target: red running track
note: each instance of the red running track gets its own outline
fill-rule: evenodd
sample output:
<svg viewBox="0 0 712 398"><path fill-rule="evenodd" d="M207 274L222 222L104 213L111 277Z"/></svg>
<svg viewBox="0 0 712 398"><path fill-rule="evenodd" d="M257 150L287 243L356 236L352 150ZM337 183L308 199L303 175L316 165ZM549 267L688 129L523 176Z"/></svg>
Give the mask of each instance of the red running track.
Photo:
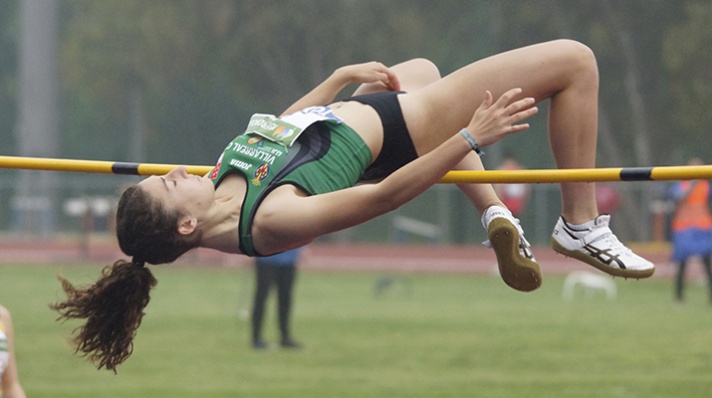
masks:
<svg viewBox="0 0 712 398"><path fill-rule="evenodd" d="M344 244L329 244L318 243L308 246L299 265L305 269L332 270L351 270L403 272L496 273L496 260L493 251L480 245L456 246L434 245L415 246L410 245ZM35 240L5 237L0 240L0 264L18 263L25 264L86 264L106 265L124 257L113 239L108 238L82 242L76 239ZM250 259L239 255L230 255L206 249L198 249L185 255L175 263L182 266L210 266L233 267L248 266L252 263ZM534 253L545 274L564 274L576 270L596 270L584 264L558 254L547 247L534 247ZM648 245L636 247L636 252L654 262L657 267L655 277L669 277L674 271L669 259L669 248L665 245ZM693 266L688 269L691 276L696 275L700 267Z"/></svg>

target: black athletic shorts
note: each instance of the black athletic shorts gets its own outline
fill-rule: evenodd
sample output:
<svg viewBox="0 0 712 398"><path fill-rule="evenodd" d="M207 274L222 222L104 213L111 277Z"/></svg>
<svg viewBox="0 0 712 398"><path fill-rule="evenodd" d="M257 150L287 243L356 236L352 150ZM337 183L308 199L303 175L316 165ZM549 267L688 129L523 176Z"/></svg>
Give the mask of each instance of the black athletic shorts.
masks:
<svg viewBox="0 0 712 398"><path fill-rule="evenodd" d="M383 92L352 97L344 101L355 101L372 107L378 114L382 123L384 137L382 149L376 159L364 172L361 180L372 180L385 178L393 172L418 157L414 145L407 128L397 96L400 92Z"/></svg>

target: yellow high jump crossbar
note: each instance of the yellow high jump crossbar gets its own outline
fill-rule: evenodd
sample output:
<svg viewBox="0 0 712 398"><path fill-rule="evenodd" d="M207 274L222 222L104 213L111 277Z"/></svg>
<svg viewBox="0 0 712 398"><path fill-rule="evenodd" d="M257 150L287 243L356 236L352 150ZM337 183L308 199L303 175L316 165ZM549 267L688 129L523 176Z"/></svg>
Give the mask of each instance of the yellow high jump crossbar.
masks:
<svg viewBox="0 0 712 398"><path fill-rule="evenodd" d="M574 182L625 181L658 181L712 179L712 165L703 165L699 166L671 166L571 169L538 169L520 170L450 171L441 179L439 183L551 183ZM91 173L144 176L164 174L181 165L171 164L138 163L51 158L0 156L0 168ZM189 174L204 175L212 171L212 166L185 165Z"/></svg>

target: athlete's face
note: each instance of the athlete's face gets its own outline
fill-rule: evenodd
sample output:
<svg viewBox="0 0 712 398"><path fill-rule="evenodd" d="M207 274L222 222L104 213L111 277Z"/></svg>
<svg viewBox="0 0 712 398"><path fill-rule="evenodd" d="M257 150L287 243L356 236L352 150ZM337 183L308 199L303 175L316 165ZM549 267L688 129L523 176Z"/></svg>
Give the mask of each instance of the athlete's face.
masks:
<svg viewBox="0 0 712 398"><path fill-rule="evenodd" d="M188 174L185 167L181 166L162 176L152 176L140 182L139 186L151 196L160 200L169 211L174 210L178 210L182 212L198 218L210 209L214 202L214 195L215 191L212 183L209 179L195 175Z"/></svg>

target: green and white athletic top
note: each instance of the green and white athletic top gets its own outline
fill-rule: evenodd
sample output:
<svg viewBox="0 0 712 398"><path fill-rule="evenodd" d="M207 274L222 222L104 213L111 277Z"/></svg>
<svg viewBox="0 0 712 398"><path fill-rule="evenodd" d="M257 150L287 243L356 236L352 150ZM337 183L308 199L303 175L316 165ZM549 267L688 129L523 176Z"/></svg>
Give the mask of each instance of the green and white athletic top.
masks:
<svg viewBox="0 0 712 398"><path fill-rule="evenodd" d="M225 176L236 173L242 175L247 183L247 192L241 210L239 230L240 251L249 256L261 256L253 247L251 228L257 208L266 195L280 185L289 184L296 186L310 195L326 193L350 187L356 184L372 160L371 152L359 135L344 123L326 106L309 108L297 113L278 118L272 115L260 114L253 115L246 131L237 137L225 148L209 177L217 188Z"/></svg>

